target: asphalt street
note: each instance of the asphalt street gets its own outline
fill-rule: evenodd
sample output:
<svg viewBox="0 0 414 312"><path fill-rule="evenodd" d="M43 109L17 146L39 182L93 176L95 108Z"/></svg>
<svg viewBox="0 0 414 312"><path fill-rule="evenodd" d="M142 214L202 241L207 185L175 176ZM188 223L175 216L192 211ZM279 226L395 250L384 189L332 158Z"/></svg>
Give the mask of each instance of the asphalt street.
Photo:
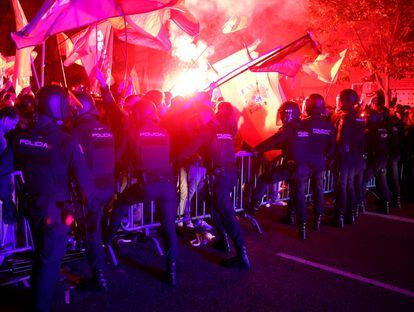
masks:
<svg viewBox="0 0 414 312"><path fill-rule="evenodd" d="M375 203L369 203L369 213L360 216L356 225L348 225L342 230L331 225L332 212L328 209L321 232L310 230L308 241L297 240L297 228L282 223L284 208L280 206L264 208L258 213L257 218L262 227L263 234L259 236L247 221L241 220L247 240L252 267L250 272L222 268L219 264L222 255L205 247L191 247L187 236L182 237L180 246L179 285L173 288L164 283L162 274L163 258L157 254L153 244L149 241L126 244L120 247L119 266L106 265L110 282L110 291L105 293L88 293L72 290L66 299L70 298L70 303L66 305L64 288L66 284L62 282L56 296L55 307L57 311L259 311L414 311L414 205L406 205L401 211L392 211L391 216L385 216L375 213ZM4 287L0 291L0 311L23 311L27 309L30 290L20 285ZM85 274L85 261L79 261L70 265L71 274Z"/></svg>

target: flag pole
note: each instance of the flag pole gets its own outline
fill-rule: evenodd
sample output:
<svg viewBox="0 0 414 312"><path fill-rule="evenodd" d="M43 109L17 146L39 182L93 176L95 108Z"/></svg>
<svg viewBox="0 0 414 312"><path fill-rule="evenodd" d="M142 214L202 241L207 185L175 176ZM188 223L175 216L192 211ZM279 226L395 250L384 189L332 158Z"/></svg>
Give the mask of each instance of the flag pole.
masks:
<svg viewBox="0 0 414 312"><path fill-rule="evenodd" d="M125 61L124 78L124 84L126 84L127 77L128 65L128 44L127 27L126 17L127 16L123 15L124 26L125 34Z"/></svg>
<svg viewBox="0 0 414 312"><path fill-rule="evenodd" d="M46 45L46 41L44 41L42 45L42 51L41 68L41 87L43 87L45 82L45 63Z"/></svg>
<svg viewBox="0 0 414 312"><path fill-rule="evenodd" d="M61 68L62 72L63 80L65 88L67 89L68 87L66 75L63 63L62 57L60 53L59 47L59 43L57 35L56 34L56 39L58 51L60 63Z"/></svg>
<svg viewBox="0 0 414 312"><path fill-rule="evenodd" d="M248 70L249 68L265 61L269 59L279 53L289 48L293 45L296 44L307 37L311 37L309 33L291 42L282 48L278 48L266 53L265 54L254 59L228 73L211 84L212 87L216 88L220 86L241 74ZM207 91L210 88L206 88Z"/></svg>
<svg viewBox="0 0 414 312"><path fill-rule="evenodd" d="M34 75L36 83L38 89L40 89L40 85L38 76L35 66L34 61L32 55L30 55L30 59L31 63L32 71Z"/></svg>

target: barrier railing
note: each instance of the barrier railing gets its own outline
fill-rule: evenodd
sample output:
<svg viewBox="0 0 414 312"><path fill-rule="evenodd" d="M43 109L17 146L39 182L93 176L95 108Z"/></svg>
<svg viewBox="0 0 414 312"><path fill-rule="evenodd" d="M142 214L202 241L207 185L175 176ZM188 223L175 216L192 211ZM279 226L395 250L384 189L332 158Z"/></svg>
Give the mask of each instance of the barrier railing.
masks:
<svg viewBox="0 0 414 312"><path fill-rule="evenodd" d="M35 247L30 226L28 221L24 216L22 209L21 196L24 183L24 177L21 171L17 171L10 174L11 195L13 203L17 210L17 219L15 224L10 225L3 223L3 218L1 215L0 222L0 285L4 285L22 282L28 287L27 281L32 268L32 253ZM70 242L76 240L73 236L69 236L68 241L68 251L63 260L64 263L81 259L84 255L84 250L76 250L70 247ZM3 209L1 201L0 202L0 215Z"/></svg>
<svg viewBox="0 0 414 312"><path fill-rule="evenodd" d="M246 209L250 201L251 193L259 174L264 169L260 168L257 170L251 169L255 167L253 163L256 159L251 152L241 151L236 154L236 163L238 170L238 178L237 183L231 195L233 200L233 204L235 211L239 216L247 219L260 234L262 232L256 219L247 213ZM122 225L122 229L127 232L141 232L146 236L150 237L150 230L161 225L155 218L155 206L152 201L148 209L146 210L143 203L139 203L131 206L126 217ZM196 186L194 205L190 211L190 219L193 221L202 220L211 218L208 207L205 201L199 203L199 188ZM285 181L276 182L276 192L277 196L271 200L268 193L262 204L270 204L289 200L289 184ZM334 177L332 171L328 170L323 173L323 191L325 195L334 192ZM309 178L307 183L305 196L307 200L311 200L312 194L311 182ZM368 189L375 186L375 178L367 184ZM184 216L177 216L176 223L183 222L185 218ZM198 174L199 162L196 162L196 173ZM128 185L133 181L129 178ZM199 181L198 176L195 181ZM157 250L159 245L157 241Z"/></svg>
<svg viewBox="0 0 414 312"><path fill-rule="evenodd" d="M33 249L33 240L31 234L30 228L28 222L23 216L20 220L16 220L16 224L6 224L3 222L3 218L1 218L0 227L0 257L5 257L16 253L28 251ZM21 171L17 171L10 174L10 181L12 196L12 200L17 210L17 215L21 216L20 210L19 196L17 196L17 188L21 188L22 183L24 183L24 179ZM3 207L0 200L0 204L1 212ZM20 223L20 227L16 226Z"/></svg>

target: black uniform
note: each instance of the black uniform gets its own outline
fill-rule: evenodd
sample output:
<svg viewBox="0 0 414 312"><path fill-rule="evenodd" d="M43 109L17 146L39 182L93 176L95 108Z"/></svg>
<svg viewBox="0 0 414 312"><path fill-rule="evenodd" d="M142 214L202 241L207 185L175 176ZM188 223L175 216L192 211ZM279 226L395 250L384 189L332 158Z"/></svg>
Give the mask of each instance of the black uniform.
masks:
<svg viewBox="0 0 414 312"><path fill-rule="evenodd" d="M113 234L119 229L123 217L127 212L130 205L140 202L147 202L154 201L159 209L163 234L166 243L167 255L167 260L171 263L176 262L178 252L177 247L178 242L175 230L175 222L177 202L177 195L170 162L170 141L169 136L166 130L160 127L154 121L148 120L138 129L133 143L135 150L134 169L137 173L138 183L134 184L125 190L118 198L114 206L111 224L111 231Z"/></svg>
<svg viewBox="0 0 414 312"><path fill-rule="evenodd" d="M304 126L300 120L294 120L281 128L278 132L255 147L255 151L262 153L270 150L281 149L284 160L283 164L269 171L264 173L259 177L253 199L255 203L259 202L265 193L267 184L272 184L283 180L287 180L291 182L291 202L292 206L290 209L296 208L302 222L306 222L305 189L307 180L309 176L308 157L310 134L308 130Z"/></svg>
<svg viewBox="0 0 414 312"><path fill-rule="evenodd" d="M388 129L388 111L379 112L372 110L370 114L367 130L368 154L368 166L366 174L366 179L369 180L375 176L377 179L377 184L380 190L379 194L384 203L386 210L391 198L391 194L389 190L387 179L387 165L390 153L390 145Z"/></svg>
<svg viewBox="0 0 414 312"><path fill-rule="evenodd" d="M332 124L328 121L326 117L320 114L314 114L302 121L303 127L310 133L310 139L308 153L308 164L311 175L311 183L313 194L315 213L317 217L323 214L324 205L323 182L323 173L326 167L327 160L332 160L333 158L335 147L335 130Z"/></svg>
<svg viewBox="0 0 414 312"><path fill-rule="evenodd" d="M209 177L211 187L212 203L211 211L213 224L217 231L221 240L227 233L234 243L239 253L245 246L245 241L239 224L236 217L230 194L233 190L237 182L237 174L235 164L234 142L232 134L228 131L214 119L203 128L189 145L185 147L178 154L177 161L184 161L197 152L201 155L205 163Z"/></svg>
<svg viewBox="0 0 414 312"><path fill-rule="evenodd" d="M352 218L356 210L355 179L355 175L360 168L363 157L362 151L365 149L363 137L365 137L364 130L357 121L357 114L353 109L351 112L343 113L340 118L337 133L335 163L335 198L336 200L335 205L338 213L338 217L342 220L346 212L347 216Z"/></svg>
<svg viewBox="0 0 414 312"><path fill-rule="evenodd" d="M97 270L102 269L103 265L102 235L101 230L101 223L102 213L105 207L113 198L115 191L115 164L114 139L111 131L108 127L98 120L97 116L88 113L78 117L74 122L74 127L71 133L81 145L85 155L87 165L92 177L94 187L96 191L93 201L90 206L86 207L85 216L87 236L89 262L93 270Z"/></svg>
<svg viewBox="0 0 414 312"><path fill-rule="evenodd" d="M9 224L11 225L15 223L17 219L17 212L12 199L12 192L11 177L10 175L14 170L13 154L11 149L8 145L4 150L0 152L0 199L2 202L2 220L5 224Z"/></svg>
<svg viewBox="0 0 414 312"><path fill-rule="evenodd" d="M414 124L407 126L404 132L404 169L406 173L407 183L404 183L407 199L413 202L414 200L414 195L412 191L414 188Z"/></svg>
<svg viewBox="0 0 414 312"><path fill-rule="evenodd" d="M401 157L403 143L404 129L404 123L399 119L395 115L389 119L388 129L389 137L389 156L387 170L389 180L391 185L391 189L393 193L395 202L398 208L400 208L401 204L400 198L401 194L400 182L399 171L399 164Z"/></svg>
<svg viewBox="0 0 414 312"><path fill-rule="evenodd" d="M73 218L73 212L71 208L69 186L69 175L73 175L78 183L83 196L87 198L92 192L90 188L91 182L83 153L78 143L70 136L62 131L48 118L41 116L36 125L27 135L19 138L16 144L16 154L25 178L26 203L28 208L28 214L35 243L35 254L33 268L32 281L35 303L35 310L44 311L49 311L56 282L58 281L61 261L66 251L67 237Z"/></svg>

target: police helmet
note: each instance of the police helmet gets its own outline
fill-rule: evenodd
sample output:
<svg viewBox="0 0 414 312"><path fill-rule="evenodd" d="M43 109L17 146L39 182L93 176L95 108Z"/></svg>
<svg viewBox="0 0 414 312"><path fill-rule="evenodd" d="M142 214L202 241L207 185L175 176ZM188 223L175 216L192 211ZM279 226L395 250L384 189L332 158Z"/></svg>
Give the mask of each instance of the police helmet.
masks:
<svg viewBox="0 0 414 312"><path fill-rule="evenodd" d="M284 125L294 120L298 120L300 117L300 110L299 106L296 102L290 101L286 101L279 107L278 112L277 120L281 120L281 121Z"/></svg>
<svg viewBox="0 0 414 312"><path fill-rule="evenodd" d="M55 85L49 85L45 86L38 90L35 97L35 102L37 109L39 115L43 115L58 121L64 120L68 115L68 100L66 92L62 87Z"/></svg>
<svg viewBox="0 0 414 312"><path fill-rule="evenodd" d="M77 109L77 114L80 116L89 113L96 113L96 107L95 102L92 96L88 93L84 91L75 91L73 93L78 100L82 105L82 107Z"/></svg>
<svg viewBox="0 0 414 312"><path fill-rule="evenodd" d="M141 100L136 103L135 104L132 108L132 111L135 118L137 122L143 122L147 120L151 120L157 122L159 121L159 119L155 105L152 101L146 98L142 98Z"/></svg>
<svg viewBox="0 0 414 312"><path fill-rule="evenodd" d="M325 114L325 102L323 96L315 93L316 94L312 94L305 99L304 104L303 111L309 116L315 114Z"/></svg>
<svg viewBox="0 0 414 312"><path fill-rule="evenodd" d="M206 125L211 121L216 119L214 117L214 112L211 107L205 104L203 104L196 107L196 122L197 122L199 126Z"/></svg>
<svg viewBox="0 0 414 312"><path fill-rule="evenodd" d="M339 110L348 112L353 110L354 106L358 104L358 95L355 90L351 89L345 89L340 92L338 99L337 105Z"/></svg>
<svg viewBox="0 0 414 312"><path fill-rule="evenodd" d="M222 116L228 118L229 118L233 117L234 113L234 109L231 103L230 102L222 101L218 103L217 107L217 111L216 115L218 116Z"/></svg>
<svg viewBox="0 0 414 312"><path fill-rule="evenodd" d="M131 94L133 95L129 95L125 100L123 107L126 111L130 112L132 108L136 103L140 101L143 96L139 95Z"/></svg>
<svg viewBox="0 0 414 312"><path fill-rule="evenodd" d="M16 100L15 107L19 114L24 115L28 113L30 113L34 111L34 106L35 102L34 97L32 94L20 94L17 98Z"/></svg>

